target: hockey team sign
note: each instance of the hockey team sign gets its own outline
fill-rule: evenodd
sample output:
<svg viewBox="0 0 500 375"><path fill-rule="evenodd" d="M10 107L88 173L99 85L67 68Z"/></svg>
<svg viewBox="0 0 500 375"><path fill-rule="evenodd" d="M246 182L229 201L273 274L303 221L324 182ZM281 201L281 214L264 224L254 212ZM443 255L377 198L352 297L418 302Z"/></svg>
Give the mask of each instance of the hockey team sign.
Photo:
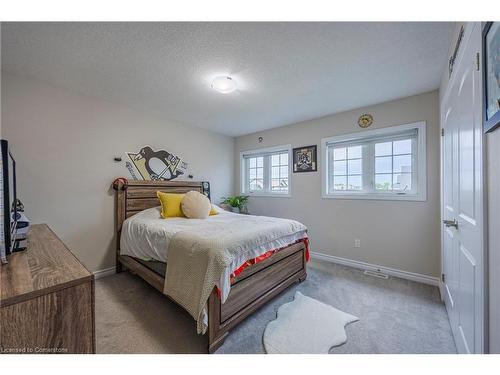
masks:
<svg viewBox="0 0 500 375"><path fill-rule="evenodd" d="M187 163L183 161L180 157L164 150L154 151L150 146L146 146L136 153L127 153L129 161L126 162L126 166L130 173L134 179L153 180L162 180L166 181L174 179L180 175L184 175L187 169Z"/></svg>

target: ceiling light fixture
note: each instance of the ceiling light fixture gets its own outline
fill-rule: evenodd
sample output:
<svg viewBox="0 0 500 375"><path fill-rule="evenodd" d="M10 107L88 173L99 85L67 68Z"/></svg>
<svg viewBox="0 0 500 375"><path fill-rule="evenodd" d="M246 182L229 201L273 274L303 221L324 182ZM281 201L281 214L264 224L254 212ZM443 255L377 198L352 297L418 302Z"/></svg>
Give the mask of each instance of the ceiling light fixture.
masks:
<svg viewBox="0 0 500 375"><path fill-rule="evenodd" d="M228 76L219 76L215 78L214 78L211 85L211 88L223 94L227 94L232 92L236 90L237 86L236 81L230 77Z"/></svg>

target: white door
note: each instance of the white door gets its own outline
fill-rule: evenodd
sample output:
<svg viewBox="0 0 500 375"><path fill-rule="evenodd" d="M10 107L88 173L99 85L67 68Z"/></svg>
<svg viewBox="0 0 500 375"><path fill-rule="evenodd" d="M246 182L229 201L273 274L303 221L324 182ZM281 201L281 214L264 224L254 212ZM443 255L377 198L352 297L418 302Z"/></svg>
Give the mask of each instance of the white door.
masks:
<svg viewBox="0 0 500 375"><path fill-rule="evenodd" d="M442 250L443 294L457 348L460 353L483 353L485 349L484 344L484 309L483 200L482 146L483 142L482 123L482 98L481 71L478 54L481 50L481 23L468 23L465 31L460 54L454 67L454 71L441 105L442 126L444 130L442 142L442 195Z"/></svg>

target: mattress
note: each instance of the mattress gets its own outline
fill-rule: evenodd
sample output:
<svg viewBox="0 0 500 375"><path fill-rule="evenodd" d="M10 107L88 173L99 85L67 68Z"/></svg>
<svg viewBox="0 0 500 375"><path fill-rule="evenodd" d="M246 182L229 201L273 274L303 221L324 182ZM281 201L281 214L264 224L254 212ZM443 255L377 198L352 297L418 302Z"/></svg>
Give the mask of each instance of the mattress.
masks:
<svg viewBox="0 0 500 375"><path fill-rule="evenodd" d="M178 217L174 218L162 219L160 215L161 207L154 207L140 212L125 220L122 226L120 242L120 254L137 258L146 261L166 262L170 242L174 235L180 231L200 228L207 223L207 220L223 223L244 217L242 215L228 212L218 207L219 214L211 216L206 219L191 219ZM229 294L231 274L246 261L256 258L269 251L285 247L307 237L307 227L300 225L300 229L292 234L282 236L254 248L247 254L248 259L239 259L227 269L217 286L221 292L223 302ZM273 218L277 223L287 219ZM267 230L271 232L275 229L270 226Z"/></svg>
<svg viewBox="0 0 500 375"><path fill-rule="evenodd" d="M240 217L240 215L218 208L219 214L211 216L206 219L191 219L178 217L165 219L162 219L160 215L161 207L154 207L140 212L125 220L122 226L120 242L120 254L135 257L146 261L153 260L166 263L167 259L168 249L170 241L175 234L183 230L196 228L204 225L207 220L222 222L227 221L231 217ZM306 229L305 228L289 236L284 236L268 243L255 249L254 254L256 257L270 250L281 248L296 242L306 236Z"/></svg>

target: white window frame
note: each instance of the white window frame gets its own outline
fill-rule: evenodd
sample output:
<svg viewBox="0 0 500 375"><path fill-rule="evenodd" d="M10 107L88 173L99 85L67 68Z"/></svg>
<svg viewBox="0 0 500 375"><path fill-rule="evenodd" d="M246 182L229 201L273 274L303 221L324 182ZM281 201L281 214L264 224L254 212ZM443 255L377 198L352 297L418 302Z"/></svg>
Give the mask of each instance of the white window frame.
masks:
<svg viewBox="0 0 500 375"><path fill-rule="evenodd" d="M258 197L283 197L287 198L291 197L292 163L293 165L292 154L292 146L290 144L286 145L276 146L252 150L248 150L240 152L240 194ZM248 181L247 171L245 157L254 156L258 156L264 154L274 153L275 152L288 152L288 192L281 192L268 190L258 191L248 191L246 182ZM264 158L264 180L266 173L270 173L270 167Z"/></svg>
<svg viewBox="0 0 500 375"><path fill-rule="evenodd" d="M427 164L426 151L426 121L387 127L348 134L324 138L321 141L321 156L322 198L333 199L357 199L380 200L421 201L426 201L427 185L427 173L426 168ZM407 193L399 191L387 192L383 191L377 192L372 187L367 192L366 185L373 186L374 181L363 181L363 190L355 191L341 191L329 192L328 185L329 162L328 153L328 145L332 143L343 142L362 142L370 138L377 137L390 137L402 132L411 130L417 129L416 148L417 163L415 163L415 153L413 153L413 162L417 169L412 178L412 185L417 187L416 193ZM366 160L365 154L363 154L363 170L366 170L374 180L374 172L371 160Z"/></svg>

